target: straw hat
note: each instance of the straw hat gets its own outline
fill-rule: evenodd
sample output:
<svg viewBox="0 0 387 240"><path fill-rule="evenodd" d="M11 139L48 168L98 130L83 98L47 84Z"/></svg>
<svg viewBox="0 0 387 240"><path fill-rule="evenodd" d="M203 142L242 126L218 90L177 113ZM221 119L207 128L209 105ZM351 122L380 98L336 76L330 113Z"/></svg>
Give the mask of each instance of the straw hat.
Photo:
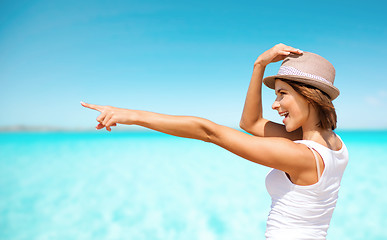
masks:
<svg viewBox="0 0 387 240"><path fill-rule="evenodd" d="M315 87L321 90L326 93L330 96L331 100L335 99L340 93L338 89L333 85L335 76L335 70L333 66L329 61L322 57L316 54L308 52L304 52L301 55L292 53L285 58L282 63L277 75L264 78L263 81L266 86L272 89L276 88L275 87L275 79L280 78L290 80L307 84Z"/></svg>

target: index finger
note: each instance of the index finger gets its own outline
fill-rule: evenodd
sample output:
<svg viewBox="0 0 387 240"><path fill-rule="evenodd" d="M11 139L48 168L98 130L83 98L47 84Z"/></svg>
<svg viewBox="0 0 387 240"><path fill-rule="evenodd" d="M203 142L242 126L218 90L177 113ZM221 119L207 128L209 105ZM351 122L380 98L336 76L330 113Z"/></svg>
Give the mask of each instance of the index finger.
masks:
<svg viewBox="0 0 387 240"><path fill-rule="evenodd" d="M283 51L291 52L294 53L299 54L303 53L303 51L299 49L293 48L295 47L288 46L284 48Z"/></svg>
<svg viewBox="0 0 387 240"><path fill-rule="evenodd" d="M103 110L103 106L92 104L90 104L82 102L81 101L81 105L87 108L88 108L99 111L100 112L104 111Z"/></svg>

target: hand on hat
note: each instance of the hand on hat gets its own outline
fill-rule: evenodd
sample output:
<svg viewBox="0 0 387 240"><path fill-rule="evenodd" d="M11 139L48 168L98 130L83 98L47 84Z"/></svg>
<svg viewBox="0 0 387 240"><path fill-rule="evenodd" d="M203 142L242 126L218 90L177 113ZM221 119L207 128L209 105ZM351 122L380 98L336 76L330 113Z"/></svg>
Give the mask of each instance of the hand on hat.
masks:
<svg viewBox="0 0 387 240"><path fill-rule="evenodd" d="M111 126L115 126L118 124L116 123L123 124L132 124L132 122L130 116L133 115L129 109L125 109L108 106L104 106L85 103L81 101L81 105L87 108L89 108L100 112L100 115L99 115L96 120L100 123L96 126L96 129L99 129L106 128L107 131L111 131Z"/></svg>
<svg viewBox="0 0 387 240"><path fill-rule="evenodd" d="M261 54L257 59L254 64L255 65L267 66L269 64L273 62L277 62L282 60L286 58L290 53L301 54L304 52L300 50L280 43L276 45L270 49Z"/></svg>

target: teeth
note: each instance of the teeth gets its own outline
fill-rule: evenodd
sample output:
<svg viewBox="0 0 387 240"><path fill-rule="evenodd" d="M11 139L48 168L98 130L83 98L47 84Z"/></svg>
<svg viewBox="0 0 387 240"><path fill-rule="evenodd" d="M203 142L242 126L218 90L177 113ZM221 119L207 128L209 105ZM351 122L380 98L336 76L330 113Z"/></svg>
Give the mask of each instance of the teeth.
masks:
<svg viewBox="0 0 387 240"><path fill-rule="evenodd" d="M280 114L280 116L284 116L288 115L288 112L284 112Z"/></svg>

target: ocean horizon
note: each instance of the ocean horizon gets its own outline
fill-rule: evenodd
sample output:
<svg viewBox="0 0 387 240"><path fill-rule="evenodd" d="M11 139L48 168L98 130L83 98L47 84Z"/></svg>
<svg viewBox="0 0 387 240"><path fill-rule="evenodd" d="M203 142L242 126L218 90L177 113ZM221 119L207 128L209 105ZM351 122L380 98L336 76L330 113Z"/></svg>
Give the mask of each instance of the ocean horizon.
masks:
<svg viewBox="0 0 387 240"><path fill-rule="evenodd" d="M270 169L243 159L213 144L196 140L180 138L152 131L122 130L109 132L107 131L83 131L0 132L0 239L166 239L263 239L271 202L263 181ZM387 239L385 227L387 223L387 213L384 175L387 170L387 130L337 130L337 134L344 140L349 152L349 162L343 178L337 204L326 239Z"/></svg>

